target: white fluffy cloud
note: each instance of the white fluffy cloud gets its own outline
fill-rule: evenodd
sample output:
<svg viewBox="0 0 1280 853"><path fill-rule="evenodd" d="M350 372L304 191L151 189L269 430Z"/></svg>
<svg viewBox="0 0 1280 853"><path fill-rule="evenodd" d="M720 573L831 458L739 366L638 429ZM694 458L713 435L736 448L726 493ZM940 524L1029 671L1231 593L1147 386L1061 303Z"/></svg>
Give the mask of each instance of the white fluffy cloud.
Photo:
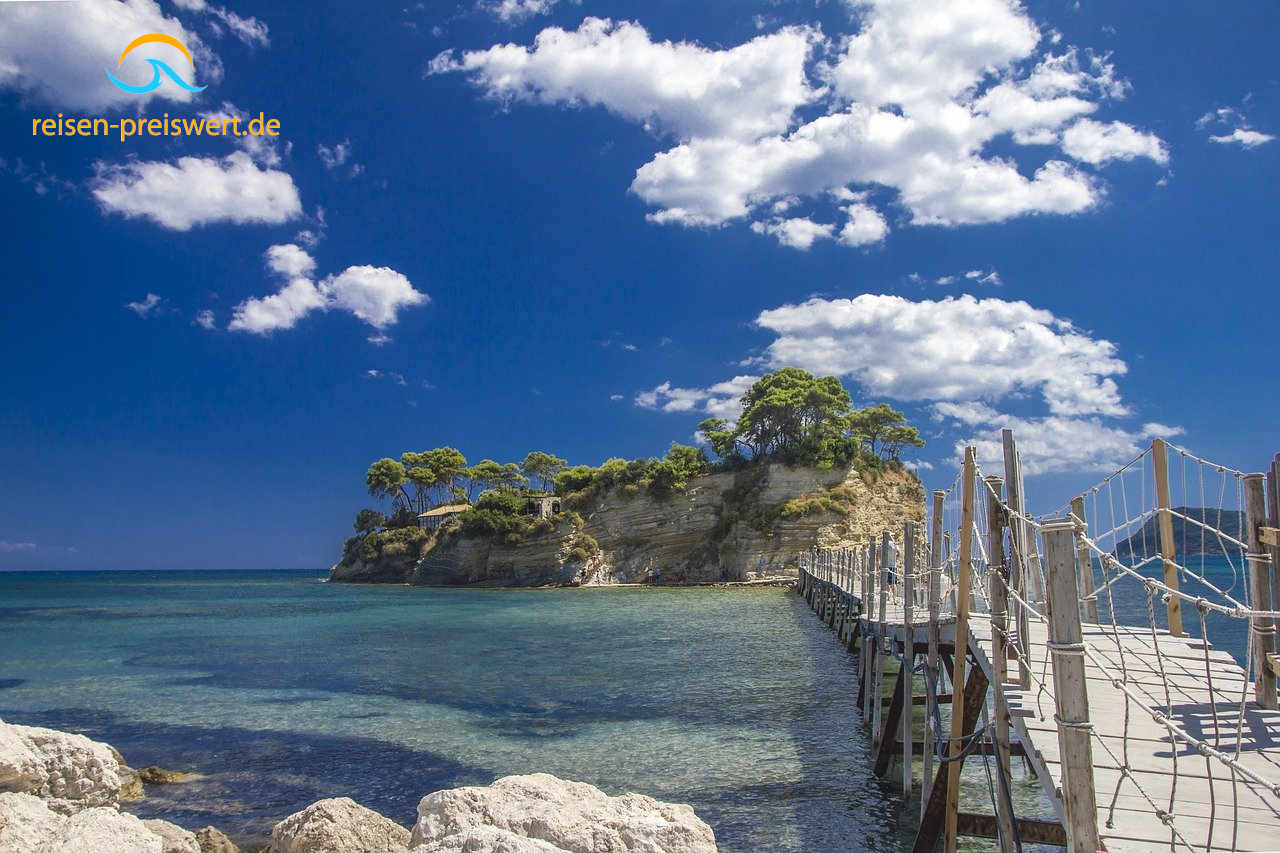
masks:
<svg viewBox="0 0 1280 853"><path fill-rule="evenodd" d="M195 226L219 222L279 224L301 215L301 202L292 177L284 171L260 168L246 152L237 151L223 158L181 157L174 163L158 161L111 164L97 163L92 192L104 210L121 213L127 217L144 217L172 230L185 231Z"/></svg>
<svg viewBox="0 0 1280 853"><path fill-rule="evenodd" d="M348 311L373 327L380 330L396 323L400 309L428 302L427 295L414 289L405 276L390 268L362 265L349 267L340 274L326 277L319 285L320 292L328 301L331 306Z"/></svg>
<svg viewBox="0 0 1280 853"><path fill-rule="evenodd" d="M1169 158L1161 139L1122 122L1085 119L1109 100L1122 98L1126 88L1107 59L1046 39L1016 0L869 0L850 4L859 18L858 32L846 38L828 38L814 29L787 28L726 49L653 41L640 25L587 18L576 32L547 27L529 47L511 44L436 57L433 72L461 72L491 98L563 105L595 104L678 138L677 144L638 168L630 190L652 207L652 222L709 227L741 219L790 247L803 248L828 237L854 247L879 242L889 233L883 204L899 204L916 226L993 223L1028 214L1076 214L1093 208L1106 192L1097 174L1081 168L1143 157L1163 164ZM1028 151L1039 162L1028 167L987 152L988 143L1005 136L1018 146L1055 146L1078 163ZM838 202L850 189L877 190L879 210L864 193L852 207Z"/></svg>
<svg viewBox="0 0 1280 853"><path fill-rule="evenodd" d="M811 30L791 28L759 37L731 49L719 51L688 42L655 42L640 24L589 17L574 32L551 26L539 33L530 49L516 44L495 45L487 50L442 53L429 66L434 73L465 72L490 98L567 105L598 105L627 118L683 138L702 137L749 139L786 129L797 106L813 101L817 94L807 81L804 66L816 36Z"/></svg>
<svg viewBox="0 0 1280 853"><path fill-rule="evenodd" d="M265 254L267 268L285 280L279 292L264 297L247 299L235 307L228 329L263 334L294 327L304 316L318 310L338 309L347 311L379 331L397 323L400 309L429 302L429 297L414 288L405 276L389 268L363 265L349 267L340 274L328 276L318 284L312 280L316 262L305 250L293 244L272 245Z"/></svg>
<svg viewBox="0 0 1280 853"><path fill-rule="evenodd" d="M1024 418L1001 413L982 403L939 403L932 407L936 418L954 422L967 432L955 444L956 459L962 458L964 446L975 446L979 463L988 473L1003 469L1003 448L1000 429L1011 428L1017 440L1019 453L1026 474L1110 472L1134 458L1153 437L1171 437L1181 434L1181 429L1156 423L1146 423L1134 428L1108 423L1097 417L1062 417Z"/></svg>
<svg viewBox="0 0 1280 853"><path fill-rule="evenodd" d="M1062 147L1065 152L1077 160L1096 165L1113 160L1130 160L1140 156L1161 164L1168 163L1168 153L1162 141L1156 135L1137 131L1131 126L1122 122L1101 123L1090 119L1082 119L1071 126L1062 134Z"/></svg>
<svg viewBox="0 0 1280 853"><path fill-rule="evenodd" d="M1210 136L1211 141L1221 144L1237 144L1245 148L1253 148L1273 140L1274 136L1249 129L1241 128L1235 128L1230 134Z"/></svg>
<svg viewBox="0 0 1280 853"><path fill-rule="evenodd" d="M898 296L865 294L853 299L815 299L760 312L756 324L777 334L763 359L771 367L796 366L817 374L848 376L858 381L870 395L913 401L996 399L1013 394L1040 393L1052 414L1068 415L1086 413L1125 415L1114 378L1127 372L1110 341L1095 339L1048 311L1034 308L1025 302L967 296L915 302Z"/></svg>
<svg viewBox="0 0 1280 853"><path fill-rule="evenodd" d="M74 3L42 2L0 4L0 86L14 89L42 102L75 110L134 109L154 98L189 103L194 94L174 85L164 85L143 96L122 91L108 79L103 69L115 70L124 47L141 33L164 32L185 43L195 60L194 78L187 76L196 86L218 81L223 73L217 58L194 33L175 17L166 16L155 0L82 0ZM146 44L132 51L117 74L123 79L144 82L153 75L145 59L160 59L179 72L191 68L185 56L175 48L161 44Z"/></svg>
<svg viewBox="0 0 1280 853"><path fill-rule="evenodd" d="M651 390L637 394L635 402L639 407L669 412L698 412L731 420L736 418L741 411L740 398L760 376L754 375L740 375L728 380L703 388L684 388L672 386L670 382L665 382Z"/></svg>
<svg viewBox="0 0 1280 853"><path fill-rule="evenodd" d="M806 218L792 218L790 219L778 219L767 222L753 222L750 228L757 233L766 233L775 237L781 245L807 251L817 239L831 239L834 234L834 226L830 224L820 224Z"/></svg>

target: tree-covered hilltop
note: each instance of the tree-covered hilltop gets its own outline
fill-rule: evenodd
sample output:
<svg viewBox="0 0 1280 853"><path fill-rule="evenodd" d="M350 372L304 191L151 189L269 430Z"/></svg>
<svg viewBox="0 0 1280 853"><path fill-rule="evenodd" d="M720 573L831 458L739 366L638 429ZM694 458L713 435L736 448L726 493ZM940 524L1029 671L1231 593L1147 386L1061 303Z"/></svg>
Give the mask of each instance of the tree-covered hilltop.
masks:
<svg viewBox="0 0 1280 853"><path fill-rule="evenodd" d="M1225 540L1221 540L1211 531L1176 516L1172 520L1175 548L1178 557L1197 556L1221 556L1230 551L1238 554L1238 549ZM1234 539L1241 539L1244 517L1241 511L1194 507L1174 507L1174 512L1220 530ZM1116 546L1116 555L1123 559L1160 554L1159 522L1158 516L1152 515L1139 530Z"/></svg>
<svg viewBox="0 0 1280 853"><path fill-rule="evenodd" d="M368 468L365 484L370 495L389 502L389 513L373 508L360 510L355 521L356 535L347 541L343 555L370 558L386 547L407 549L433 534L417 528L419 515L437 506L458 505L459 509L444 529L502 536L510 545L553 524L535 513L535 500L548 494L562 498L562 515L582 527L575 511L607 488L664 498L685 490L692 479L712 472L737 470L772 462L823 469L857 467L864 472L900 467L901 452L925 444L901 413L884 404L855 410L851 396L836 377L817 377L797 368L784 368L761 378L742 396L742 413L735 424L713 417L698 425L714 457L705 448L672 443L664 456L632 459L612 458L597 466L569 465L565 459L543 451L532 451L519 463L485 459L472 466L456 448L444 447L378 459Z"/></svg>

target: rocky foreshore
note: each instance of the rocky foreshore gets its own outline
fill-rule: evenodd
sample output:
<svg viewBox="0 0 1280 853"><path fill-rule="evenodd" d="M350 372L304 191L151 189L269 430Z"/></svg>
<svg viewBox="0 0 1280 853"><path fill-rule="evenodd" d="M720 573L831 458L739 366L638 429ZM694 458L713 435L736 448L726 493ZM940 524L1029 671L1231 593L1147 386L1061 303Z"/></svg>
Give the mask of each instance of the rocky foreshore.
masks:
<svg viewBox="0 0 1280 853"><path fill-rule="evenodd" d="M613 797L586 783L562 780L547 774L502 777L491 784L428 793L418 804L417 820L410 830L346 797L321 800L277 823L262 853L715 853L714 831L687 805L666 803L633 793ZM119 806L145 797L143 783L165 784L191 777L154 767L132 770L114 748L81 735L0 722L0 852L15 853L239 853L240 849L213 826L191 831L164 820L142 820Z"/></svg>

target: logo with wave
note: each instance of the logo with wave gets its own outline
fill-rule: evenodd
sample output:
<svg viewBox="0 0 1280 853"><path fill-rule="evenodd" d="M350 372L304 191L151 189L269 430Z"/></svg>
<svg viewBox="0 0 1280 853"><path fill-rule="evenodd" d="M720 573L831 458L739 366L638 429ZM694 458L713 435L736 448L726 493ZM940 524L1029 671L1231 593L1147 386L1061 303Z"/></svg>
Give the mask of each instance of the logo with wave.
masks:
<svg viewBox="0 0 1280 853"><path fill-rule="evenodd" d="M113 84L124 91L136 94L145 94L153 91L162 85L161 72L175 84L186 91L195 92L204 91L205 86L193 86L185 80L166 63L156 59L145 59L153 67L153 77L148 83L141 85L131 85L120 80L107 68L106 73ZM184 44L174 37L160 33L150 33L138 37L129 43L121 54L117 67L119 69L127 55L136 48L149 43L157 43L169 45L176 48L186 57L194 72L194 63L190 53Z"/></svg>

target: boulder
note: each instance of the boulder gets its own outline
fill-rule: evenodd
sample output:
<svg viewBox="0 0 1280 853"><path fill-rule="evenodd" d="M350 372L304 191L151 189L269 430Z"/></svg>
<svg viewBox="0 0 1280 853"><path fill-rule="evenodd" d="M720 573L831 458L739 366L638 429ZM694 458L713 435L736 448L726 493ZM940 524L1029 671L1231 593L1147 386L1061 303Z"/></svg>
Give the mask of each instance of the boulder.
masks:
<svg viewBox="0 0 1280 853"><path fill-rule="evenodd" d="M162 853L202 853L196 835L172 823L163 820L154 819L142 821L146 828L162 839Z"/></svg>
<svg viewBox="0 0 1280 853"><path fill-rule="evenodd" d="M113 746L105 744L118 764L118 774L121 780L121 788L118 796L120 802L134 802L143 800L145 793L141 779L138 775L138 771L128 766L123 757Z"/></svg>
<svg viewBox="0 0 1280 853"><path fill-rule="evenodd" d="M61 820L54 834L42 847L36 848L37 853L103 853L108 850L114 853L162 853L164 844L160 836L151 831L136 816L118 811L111 807L94 807L81 810Z"/></svg>
<svg viewBox="0 0 1280 853"><path fill-rule="evenodd" d="M687 805L661 802L646 796L630 793L615 798L586 783L562 780L548 774L503 777L487 787L467 787L431 793L421 800L410 844L416 847L443 840L476 827L493 826L523 837L541 840L570 853L716 853L714 831Z"/></svg>
<svg viewBox="0 0 1280 853"><path fill-rule="evenodd" d="M506 830L491 826L483 826L471 828L436 841L429 842L412 848L410 853L564 853L563 849L546 841L525 837Z"/></svg>
<svg viewBox="0 0 1280 853"><path fill-rule="evenodd" d="M201 853L241 853L240 849L224 834L212 826L207 826L194 833Z"/></svg>
<svg viewBox="0 0 1280 853"><path fill-rule="evenodd" d="M49 809L43 801L31 794L19 793L0 793L0 851L37 851L51 841L65 818Z"/></svg>
<svg viewBox="0 0 1280 853"><path fill-rule="evenodd" d="M108 746L83 736L49 729L8 724L0 722L0 789L33 794L45 800L54 811L68 815L80 809L117 804L121 787L117 761Z"/></svg>
<svg viewBox="0 0 1280 853"><path fill-rule="evenodd" d="M203 778L201 774L169 770L153 765L149 765L136 772L138 777L143 782L149 784L177 784Z"/></svg>
<svg viewBox="0 0 1280 853"><path fill-rule="evenodd" d="M273 829L269 853L406 853L409 845L410 832L387 818L354 802L348 797L321 800L277 823Z"/></svg>

